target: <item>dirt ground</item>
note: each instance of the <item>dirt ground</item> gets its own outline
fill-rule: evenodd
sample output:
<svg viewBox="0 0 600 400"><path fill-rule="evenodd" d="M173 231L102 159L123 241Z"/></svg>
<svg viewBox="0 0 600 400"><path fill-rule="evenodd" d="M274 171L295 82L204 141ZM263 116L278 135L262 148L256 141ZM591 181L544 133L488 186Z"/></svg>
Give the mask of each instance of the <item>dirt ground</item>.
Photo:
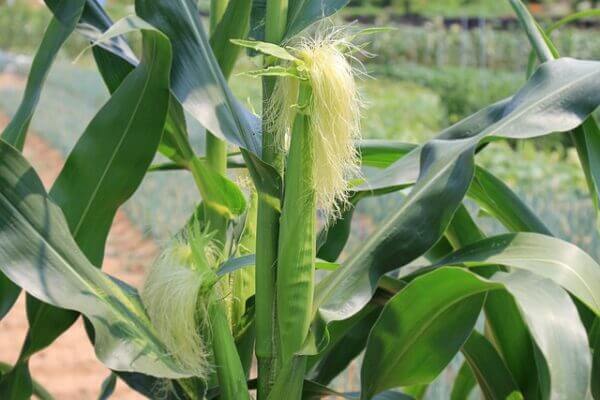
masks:
<svg viewBox="0 0 600 400"><path fill-rule="evenodd" d="M43 385L58 400L85 400L97 398L102 382L108 375L108 370L95 358L93 349L86 335L81 318L72 327L47 349L35 355L31 360L30 365L33 378ZM139 284L143 276L144 267L150 264L157 253L157 247L155 243L145 238L123 213L119 212L116 217L108 239L103 270L135 286ZM16 360L28 327L25 310L25 297L23 293L16 304L7 316L0 321L0 360L12 364ZM49 188L61 169L64 161L60 154L33 132L29 132L24 152L26 156L40 176L45 186ZM113 399L126 400L143 399L119 380ZM0 85L19 85L23 83L5 75L0 75ZM7 116L0 114L0 132L8 122Z"/></svg>

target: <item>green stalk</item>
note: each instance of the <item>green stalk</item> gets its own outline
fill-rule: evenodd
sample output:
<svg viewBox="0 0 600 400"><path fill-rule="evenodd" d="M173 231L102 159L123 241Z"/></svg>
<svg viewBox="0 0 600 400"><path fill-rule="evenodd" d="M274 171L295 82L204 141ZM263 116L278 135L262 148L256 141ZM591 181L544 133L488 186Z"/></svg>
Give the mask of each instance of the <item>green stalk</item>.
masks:
<svg viewBox="0 0 600 400"><path fill-rule="evenodd" d="M532 46L542 63L555 58L546 42L535 21L526 7L520 0L509 0L511 5L520 21L527 35Z"/></svg>
<svg viewBox="0 0 600 400"><path fill-rule="evenodd" d="M277 358L275 342L277 337L275 317L275 297L276 271L279 229L279 205L274 203L268 194L259 193L257 225L256 278L255 311L256 337L256 353L258 365L258 379L257 396L258 400L266 400L276 377L276 362ZM265 30L265 41L279 44L283 37L287 23L288 0L267 0L267 14ZM276 144L276 132L271 132L267 124L263 123L263 141L262 146L263 160L275 167L278 172L282 175L283 167L283 156L279 148ZM270 102L276 80L272 77L263 77L263 121L269 120L268 109L265 105Z"/></svg>
<svg viewBox="0 0 600 400"><path fill-rule="evenodd" d="M227 169L227 143L216 137L211 133L206 131L206 158L208 166L221 175L225 176ZM217 213L212 212L209 208L205 208L206 221L209 225L216 233L215 239L220 244L222 249L225 246L227 225L227 220ZM211 34L214 33L227 8L229 0L211 0L210 15L210 28Z"/></svg>
<svg viewBox="0 0 600 400"><path fill-rule="evenodd" d="M289 2L288 0L267 0L266 11L265 38L267 42L278 44L284 39L285 32L287 28L287 18Z"/></svg>

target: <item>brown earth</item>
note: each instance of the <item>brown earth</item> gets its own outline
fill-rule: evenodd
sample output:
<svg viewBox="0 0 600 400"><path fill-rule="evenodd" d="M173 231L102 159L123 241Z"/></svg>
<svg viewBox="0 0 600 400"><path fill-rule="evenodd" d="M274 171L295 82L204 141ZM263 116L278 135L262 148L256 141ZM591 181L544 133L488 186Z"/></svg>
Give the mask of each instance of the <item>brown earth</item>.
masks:
<svg viewBox="0 0 600 400"><path fill-rule="evenodd" d="M96 359L80 318L72 327L47 349L33 356L30 363L32 377L41 384L58 400L81 400L96 399L103 381L108 375L108 370ZM157 254L157 246L153 241L149 240L131 223L123 212L118 211L107 242L103 270L135 286L139 285L145 268ZM0 321L0 360L12 364L16 360L28 327L25 310L25 296L22 294L10 313ZM30 132L23 152L40 176L46 188L50 187L64 164L62 156L34 132ZM144 398L119 381L113 399L135 400ZM8 85L23 85L22 79L4 73L0 78L0 87ZM7 116L0 113L0 132L8 122Z"/></svg>

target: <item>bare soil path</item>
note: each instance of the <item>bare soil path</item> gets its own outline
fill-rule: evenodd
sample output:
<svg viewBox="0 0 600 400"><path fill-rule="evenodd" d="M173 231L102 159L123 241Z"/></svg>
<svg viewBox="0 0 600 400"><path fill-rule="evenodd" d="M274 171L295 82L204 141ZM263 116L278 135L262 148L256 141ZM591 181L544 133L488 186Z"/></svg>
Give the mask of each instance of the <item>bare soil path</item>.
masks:
<svg viewBox="0 0 600 400"><path fill-rule="evenodd" d="M58 400L91 400L97 398L102 382L108 375L108 370L95 358L93 349L87 337L81 319L79 320L49 348L35 355L31 360L30 365L33 378L43 385ZM154 242L144 237L141 231L134 226L123 212L118 212L112 227L107 243L103 270L135 286L139 285L143 276L145 267L149 265L159 250ZM12 364L16 360L28 327L25 310L25 296L22 294L10 313L0 322L0 360ZM25 155L40 176L46 188L50 187L59 173L64 163L63 156L34 132L29 132L24 151ZM113 399L136 400L144 398L119 381ZM7 85L23 85L22 79L14 75L0 73L0 88ZM0 113L0 132L9 121L6 115Z"/></svg>

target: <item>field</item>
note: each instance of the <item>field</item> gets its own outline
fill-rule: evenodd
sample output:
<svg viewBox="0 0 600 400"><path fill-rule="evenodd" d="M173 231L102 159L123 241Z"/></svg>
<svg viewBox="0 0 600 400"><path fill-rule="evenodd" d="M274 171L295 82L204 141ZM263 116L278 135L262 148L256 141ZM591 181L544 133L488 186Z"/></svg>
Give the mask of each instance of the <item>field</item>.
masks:
<svg viewBox="0 0 600 400"><path fill-rule="evenodd" d="M525 81L526 58L531 48L523 45L523 33L512 30L496 30L487 26L469 30L459 25L445 27L434 19L428 25L419 27L403 25L369 38L369 50L372 55L361 58L364 75L360 83L360 92L365 105L362 121L362 134L364 139L391 139L412 143L422 143L464 117L515 92ZM564 136L555 135L525 143L505 141L491 144L476 160L506 182L541 218L556 236L576 244L600 261L600 240L592 204L573 144ZM74 61L85 45L81 39L72 39L62 51L49 76L30 128L61 156L66 157L93 116L110 97L87 52ZM124 215L149 243L162 244L183 226L197 205L198 193L189 174L178 171L149 173L133 197L123 206ZM47 12L16 5L10 21L5 13L0 12L0 82L11 82L0 86L0 115L13 116L21 99L33 52L48 20ZM358 207L345 255L371 234L377 225L385 221L403 200L405 193L399 192L363 200ZM467 16L498 17L510 12L509 7L493 2L482 2L461 8L461 2L413 1L412 10L426 16ZM600 42L588 38L599 33L569 28L556 33L553 37L563 53L574 57L600 60ZM239 62L230 82L233 91L250 109L260 113L261 81L241 74L257 66L257 60L246 56ZM503 227L479 211L474 204L466 203L487 234L503 232ZM187 119L192 144L203 155L205 132L189 115ZM366 2L356 2L355 6L344 11L344 19L381 11ZM450 388L443 374L429 390L428 399L444 398ZM355 390L359 372L352 367L337 383L338 388ZM126 15L131 8L112 4L114 15ZM243 181L245 176L232 172L232 181ZM458 365L456 360L445 374L453 375ZM165 158L157 154L154 163L164 162ZM27 26L27 33L23 35L20 24Z"/></svg>

